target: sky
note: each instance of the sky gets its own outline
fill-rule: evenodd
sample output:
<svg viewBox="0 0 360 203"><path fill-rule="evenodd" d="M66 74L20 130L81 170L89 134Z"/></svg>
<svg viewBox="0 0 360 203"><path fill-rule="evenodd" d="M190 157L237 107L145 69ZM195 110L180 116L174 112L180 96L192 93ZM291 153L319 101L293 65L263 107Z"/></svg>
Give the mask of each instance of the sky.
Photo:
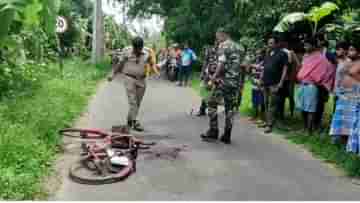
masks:
<svg viewBox="0 0 360 203"><path fill-rule="evenodd" d="M149 19L142 19L126 20L126 26L130 32L131 34L136 35L143 33L144 28L149 31L150 35L155 35L161 32L161 31L163 27L163 20L158 16L153 16ZM119 24L123 24L124 22L124 13L123 6L120 4L115 5L115 6L110 4L107 0L103 0L103 5L102 5L104 13L107 15L111 15L115 17L115 19Z"/></svg>

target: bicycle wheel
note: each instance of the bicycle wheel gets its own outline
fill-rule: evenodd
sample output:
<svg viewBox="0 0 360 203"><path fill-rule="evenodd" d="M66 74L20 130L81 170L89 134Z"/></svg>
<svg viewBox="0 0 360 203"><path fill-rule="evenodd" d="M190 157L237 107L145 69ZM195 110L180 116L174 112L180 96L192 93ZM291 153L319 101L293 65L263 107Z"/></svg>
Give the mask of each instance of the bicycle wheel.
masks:
<svg viewBox="0 0 360 203"><path fill-rule="evenodd" d="M95 185L113 184L124 180L132 174L135 170L135 162L132 160L129 161L129 165L120 168L108 165L106 169L108 173L104 175L100 175L93 171L95 170L89 170L88 166L84 166L83 161L81 160L72 165L69 171L69 177L75 182L80 184Z"/></svg>
<svg viewBox="0 0 360 203"><path fill-rule="evenodd" d="M100 130L96 129L84 129L71 128L67 129L64 129L59 131L59 134L69 137L75 138L88 139L103 139L106 137L110 136L109 134Z"/></svg>

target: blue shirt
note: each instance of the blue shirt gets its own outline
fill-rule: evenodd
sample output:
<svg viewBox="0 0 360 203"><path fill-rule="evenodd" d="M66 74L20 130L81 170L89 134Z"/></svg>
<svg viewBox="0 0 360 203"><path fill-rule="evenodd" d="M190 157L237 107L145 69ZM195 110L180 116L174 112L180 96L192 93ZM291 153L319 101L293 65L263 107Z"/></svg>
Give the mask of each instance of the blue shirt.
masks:
<svg viewBox="0 0 360 203"><path fill-rule="evenodd" d="M194 62L192 61L196 61L197 57L193 51L192 49L188 48L184 50L183 51L181 56L181 60L182 66L189 66Z"/></svg>

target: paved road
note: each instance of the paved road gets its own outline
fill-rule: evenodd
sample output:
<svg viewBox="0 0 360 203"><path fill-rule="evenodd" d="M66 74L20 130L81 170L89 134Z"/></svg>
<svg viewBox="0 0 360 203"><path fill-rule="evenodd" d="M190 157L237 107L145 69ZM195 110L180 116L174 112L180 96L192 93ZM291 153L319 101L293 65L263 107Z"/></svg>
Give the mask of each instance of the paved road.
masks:
<svg viewBox="0 0 360 203"><path fill-rule="evenodd" d="M278 200L360 200L360 187L353 185L337 171L315 159L307 152L275 135L267 136L263 134L243 118L238 118L235 123L233 145L227 146L217 143L205 143L200 141L199 133L205 131L207 124L207 118L196 118L189 116L189 110L200 102L194 91L189 88L180 88L163 81L149 81L143 107L140 115L147 130L148 139L157 140L161 145L176 146L188 145L188 149L176 160L154 159L139 159L138 164L138 172L124 182L103 186L87 186L74 183L67 178L67 169L69 165L76 157L75 149L77 145L67 141L67 151L58 164L58 168L62 171L62 179L63 183L51 200L75 201L80 200L88 201L125 200ZM79 126L109 129L114 125L125 123L127 108L125 93L123 87L119 82L101 84L97 94L90 103L88 115L79 122Z"/></svg>

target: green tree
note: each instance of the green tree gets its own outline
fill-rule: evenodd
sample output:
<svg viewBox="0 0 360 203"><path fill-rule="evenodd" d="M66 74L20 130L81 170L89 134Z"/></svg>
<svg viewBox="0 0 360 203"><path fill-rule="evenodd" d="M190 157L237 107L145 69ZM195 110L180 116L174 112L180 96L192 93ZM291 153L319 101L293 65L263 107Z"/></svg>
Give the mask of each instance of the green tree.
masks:
<svg viewBox="0 0 360 203"><path fill-rule="evenodd" d="M131 16L148 16L152 14L161 15L165 20L165 27L164 34L168 41L174 41L178 42L189 41L195 48L200 49L203 45L211 43L214 39L214 31L220 26L230 26L232 29L232 34L235 39L239 39L243 37L255 38L255 41L261 43L262 39L270 34L281 18L290 13L297 12L308 12L312 8L326 2L326 0L269 0L265 1L261 0L216 0L212 1L204 0L179 0L175 1L159 0L134 0L129 3ZM360 6L359 0L335 0L342 10ZM117 0L121 2L127 2L124 0Z"/></svg>

